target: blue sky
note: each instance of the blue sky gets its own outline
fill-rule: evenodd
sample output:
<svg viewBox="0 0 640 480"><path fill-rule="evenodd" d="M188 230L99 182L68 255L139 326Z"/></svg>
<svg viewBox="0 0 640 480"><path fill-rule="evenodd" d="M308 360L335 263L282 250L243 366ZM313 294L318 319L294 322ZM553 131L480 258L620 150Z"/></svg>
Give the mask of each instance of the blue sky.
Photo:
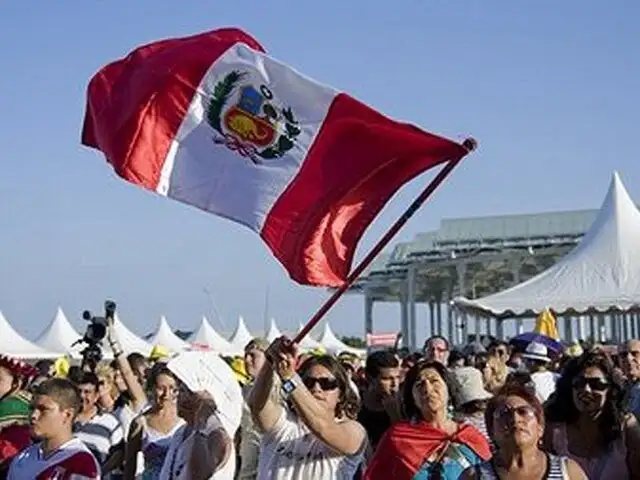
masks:
<svg viewBox="0 0 640 480"><path fill-rule="evenodd" d="M79 315L84 308L99 310L106 297L118 301L121 318L140 334L153 330L161 313L177 328L191 328L207 313L220 330L231 330L240 313L254 331L262 330L265 292L269 285L271 314L285 330L305 321L328 295L323 290L302 287L292 283L255 234L235 224L135 188L116 178L98 153L79 146L86 83L98 68L145 42L227 26L240 26L256 36L271 54L322 82L344 90L390 115L458 140L472 134L480 144L398 237L398 241L436 227L442 218L599 207L613 170L618 169L633 198L640 199L640 164L637 146L640 100L640 32L637 27L640 5L634 1L436 2L403 0L295 2L282 0L244 2L135 0L115 1L20 2L13 0L0 3L0 161L0 309L22 334L33 339L61 305L77 329L83 327ZM361 257L419 191L425 179L418 179L401 190L371 227L360 247ZM336 331L347 334L362 332L362 299L344 298L329 316ZM398 330L399 307L388 305L376 309L376 329L383 331ZM425 308L419 310L419 332L425 332ZM222 318L213 314L212 302Z"/></svg>

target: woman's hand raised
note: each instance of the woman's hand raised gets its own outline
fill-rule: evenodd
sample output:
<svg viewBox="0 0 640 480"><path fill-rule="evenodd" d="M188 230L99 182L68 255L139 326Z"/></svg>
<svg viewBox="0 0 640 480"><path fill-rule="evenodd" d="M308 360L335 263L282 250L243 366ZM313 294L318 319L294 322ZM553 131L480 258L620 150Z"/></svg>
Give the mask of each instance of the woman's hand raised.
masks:
<svg viewBox="0 0 640 480"><path fill-rule="evenodd" d="M273 341L265 353L266 357L270 361L279 377L283 380L287 380L291 378L295 375L296 371L298 353L296 345L291 340L286 337L282 336Z"/></svg>

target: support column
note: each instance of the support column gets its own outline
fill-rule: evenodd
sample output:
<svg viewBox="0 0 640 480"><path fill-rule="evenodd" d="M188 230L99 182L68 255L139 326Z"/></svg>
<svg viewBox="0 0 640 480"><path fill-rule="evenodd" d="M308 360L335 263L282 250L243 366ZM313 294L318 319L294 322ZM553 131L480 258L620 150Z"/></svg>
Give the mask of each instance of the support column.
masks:
<svg viewBox="0 0 640 480"><path fill-rule="evenodd" d="M429 312L430 324L429 337L430 337L436 334L437 328L437 322L435 308L435 303L433 299L429 299Z"/></svg>
<svg viewBox="0 0 640 480"><path fill-rule="evenodd" d="M454 331L454 340L458 343L466 343L468 335L467 313L458 311L456 315L453 315ZM460 263L456 265L457 281L459 295L466 296L467 288L466 283L467 263ZM449 309L453 308L451 300L449 303Z"/></svg>
<svg viewBox="0 0 640 480"><path fill-rule="evenodd" d="M521 266L521 257L510 259L509 264L510 271L513 279L513 286L517 285L521 283L521 278L520 274ZM516 323L515 327L517 334L523 333L524 329L523 318L517 318L515 322Z"/></svg>
<svg viewBox="0 0 640 480"><path fill-rule="evenodd" d="M409 344L409 338L410 334L409 331L408 308L407 298L403 291L400 294L401 318L401 324L402 346L406 348Z"/></svg>
<svg viewBox="0 0 640 480"><path fill-rule="evenodd" d="M416 284L416 270L414 266L409 266L407 276L407 294L409 337L407 340L409 348L413 351L417 348L416 316L415 296Z"/></svg>
<svg viewBox="0 0 640 480"><path fill-rule="evenodd" d="M481 319L479 316L475 316L475 340L478 344L479 343L481 339L481 335L482 325Z"/></svg>
<svg viewBox="0 0 640 480"><path fill-rule="evenodd" d="M373 333L373 310L374 300L369 289L365 287L364 296L364 309L365 323L364 328L365 332L365 339L367 338L367 334Z"/></svg>
<svg viewBox="0 0 640 480"><path fill-rule="evenodd" d="M442 311L442 294L443 293L439 292L436 297L436 305L437 327L435 334L440 335L444 334L443 324Z"/></svg>
<svg viewBox="0 0 640 480"><path fill-rule="evenodd" d="M589 317L589 321L590 327L589 326L590 336L590 341L595 343L598 339L599 335L597 319L595 315L590 313Z"/></svg>

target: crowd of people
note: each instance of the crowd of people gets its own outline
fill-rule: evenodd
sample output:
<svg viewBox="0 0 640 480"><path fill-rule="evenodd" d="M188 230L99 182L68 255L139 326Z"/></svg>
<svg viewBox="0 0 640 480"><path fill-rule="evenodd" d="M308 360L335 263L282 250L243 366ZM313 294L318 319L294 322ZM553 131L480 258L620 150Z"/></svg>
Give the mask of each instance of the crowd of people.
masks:
<svg viewBox="0 0 640 480"><path fill-rule="evenodd" d="M586 345L556 353L543 343L533 342L521 350L496 339L488 345L473 342L460 349L452 348L444 337L429 337L420 353L380 350L372 352L363 360L355 356L300 352L285 336L269 343L258 337L247 344L242 366L229 362L237 372L244 398L241 427L231 432L221 419L214 392L190 392L161 354L150 358L134 353L125 356L113 327L107 337L114 354L113 361L61 370L48 361L33 365L0 355L0 477L12 479L142 479L306 480L323 479L407 480L412 479L640 479L640 340L629 341L612 354L599 345Z"/></svg>

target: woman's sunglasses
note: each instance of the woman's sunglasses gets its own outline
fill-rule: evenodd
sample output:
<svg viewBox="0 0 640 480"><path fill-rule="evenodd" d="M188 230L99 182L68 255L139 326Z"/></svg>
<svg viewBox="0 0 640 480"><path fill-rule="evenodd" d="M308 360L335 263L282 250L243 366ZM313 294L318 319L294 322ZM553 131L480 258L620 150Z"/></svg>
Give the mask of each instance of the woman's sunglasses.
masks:
<svg viewBox="0 0 640 480"><path fill-rule="evenodd" d="M318 377L320 378L310 377L306 377L303 381L304 385L310 390L314 388L316 384L324 391L336 390L339 386L337 379L333 378L326 378Z"/></svg>
<svg viewBox="0 0 640 480"><path fill-rule="evenodd" d="M572 383L572 387L579 389L584 389L587 385L593 391L606 391L609 387L609 383L602 378L588 377L577 377Z"/></svg>

